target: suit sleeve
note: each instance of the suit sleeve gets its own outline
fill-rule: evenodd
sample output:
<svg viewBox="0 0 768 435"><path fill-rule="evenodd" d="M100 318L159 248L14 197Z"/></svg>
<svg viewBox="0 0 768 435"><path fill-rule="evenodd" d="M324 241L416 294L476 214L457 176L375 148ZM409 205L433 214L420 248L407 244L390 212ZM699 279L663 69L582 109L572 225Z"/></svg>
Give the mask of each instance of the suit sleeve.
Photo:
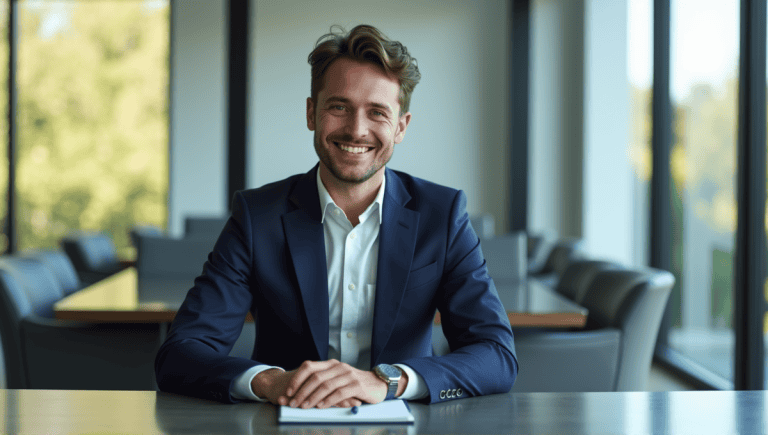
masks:
<svg viewBox="0 0 768 435"><path fill-rule="evenodd" d="M195 279L194 285L188 293L171 326L168 337L159 350L155 360L155 369L158 387L163 391L226 402L237 402L229 393L235 377L261 362L228 356L242 329L245 318L252 304L252 296L249 283L252 257L252 231L244 199L238 192L234 197L232 214L204 265L202 275Z"/></svg>
<svg viewBox="0 0 768 435"><path fill-rule="evenodd" d="M478 238L471 227L466 209L466 197L460 190L454 198L448 226L447 245L444 271L437 297L437 307L440 313L443 330L452 351L446 355L414 358L401 362L412 368L423 377L429 390L429 402L433 403L458 398L508 392L512 388L518 372L518 365L515 353L513 336L505 309L499 299L495 286L489 276Z"/></svg>

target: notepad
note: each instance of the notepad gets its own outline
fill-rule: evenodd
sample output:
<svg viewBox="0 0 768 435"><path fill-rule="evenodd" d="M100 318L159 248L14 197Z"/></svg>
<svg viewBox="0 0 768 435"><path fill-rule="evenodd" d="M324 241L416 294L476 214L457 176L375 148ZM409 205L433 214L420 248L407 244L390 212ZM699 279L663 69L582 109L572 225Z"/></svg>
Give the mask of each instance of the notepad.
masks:
<svg viewBox="0 0 768 435"><path fill-rule="evenodd" d="M356 414L349 408L306 409L281 406L278 415L278 423L283 424L413 424L414 418L407 403L403 400L390 400L375 404L365 404L360 406Z"/></svg>

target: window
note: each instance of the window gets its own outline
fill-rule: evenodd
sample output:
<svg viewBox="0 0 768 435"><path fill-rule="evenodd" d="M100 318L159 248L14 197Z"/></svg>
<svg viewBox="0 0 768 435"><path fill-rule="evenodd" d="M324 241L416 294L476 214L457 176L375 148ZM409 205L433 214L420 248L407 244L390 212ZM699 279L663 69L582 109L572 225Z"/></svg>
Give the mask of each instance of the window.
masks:
<svg viewBox="0 0 768 435"><path fill-rule="evenodd" d="M671 325L668 338L670 347L732 382L734 353L732 271L736 224L736 162L739 38L739 2L676 0L671 3L671 93L673 116L673 137L670 166L672 181L672 267L678 283L672 294Z"/></svg>
<svg viewBox="0 0 768 435"><path fill-rule="evenodd" d="M649 210L649 192L652 167L652 102L653 58L652 54L653 10L652 0L629 0L628 5L628 35L627 42L628 68L630 91L630 143L629 150L635 176L634 189L635 210ZM648 264L649 213L639 213L634 216L634 261L639 264Z"/></svg>
<svg viewBox="0 0 768 435"><path fill-rule="evenodd" d="M135 224L166 227L168 179L168 100L169 0L27 1L18 2L17 123L16 158L18 250L56 246L65 234L78 230L106 232L112 237L122 258L133 256L128 233Z"/></svg>

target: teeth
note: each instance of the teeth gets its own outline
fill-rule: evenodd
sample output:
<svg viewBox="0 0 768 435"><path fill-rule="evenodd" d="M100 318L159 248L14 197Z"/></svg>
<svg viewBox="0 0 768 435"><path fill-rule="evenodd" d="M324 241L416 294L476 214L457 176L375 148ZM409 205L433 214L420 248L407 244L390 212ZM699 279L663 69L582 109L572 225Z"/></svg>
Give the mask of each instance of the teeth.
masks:
<svg viewBox="0 0 768 435"><path fill-rule="evenodd" d="M344 151L352 153L363 153L369 150L365 147L354 147L340 144L336 144Z"/></svg>

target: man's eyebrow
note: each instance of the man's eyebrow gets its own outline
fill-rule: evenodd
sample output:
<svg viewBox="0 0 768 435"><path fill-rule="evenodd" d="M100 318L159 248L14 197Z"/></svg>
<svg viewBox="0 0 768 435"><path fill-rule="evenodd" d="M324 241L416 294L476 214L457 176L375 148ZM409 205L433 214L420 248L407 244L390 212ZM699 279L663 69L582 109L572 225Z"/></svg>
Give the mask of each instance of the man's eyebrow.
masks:
<svg viewBox="0 0 768 435"><path fill-rule="evenodd" d="M326 99L326 103L341 103L348 104L352 102L347 98L339 96L331 96ZM380 103L374 102L370 102L365 105L375 108L381 109L389 113L392 113L392 108L388 105Z"/></svg>

